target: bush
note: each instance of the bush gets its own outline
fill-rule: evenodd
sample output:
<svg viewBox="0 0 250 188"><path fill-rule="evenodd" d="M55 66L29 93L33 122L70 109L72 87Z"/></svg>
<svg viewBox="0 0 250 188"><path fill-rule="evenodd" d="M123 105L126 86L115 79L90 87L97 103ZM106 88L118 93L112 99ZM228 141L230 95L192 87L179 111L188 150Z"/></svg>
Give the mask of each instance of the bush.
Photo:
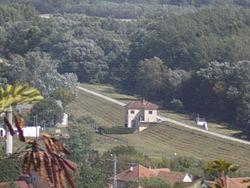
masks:
<svg viewBox="0 0 250 188"><path fill-rule="evenodd" d="M52 96L55 100L59 100L62 101L64 107L68 104L73 101L75 97L69 89L65 88L60 88L56 89L52 94Z"/></svg>
<svg viewBox="0 0 250 188"><path fill-rule="evenodd" d="M53 98L48 98L39 103L35 104L32 110L32 114L30 115L34 116L37 115L39 124L40 124L44 121L47 122L48 126L52 127L56 125L56 123L60 123L63 117L63 110L57 103Z"/></svg>
<svg viewBox="0 0 250 188"><path fill-rule="evenodd" d="M136 188L140 186L138 185L140 185L145 188L169 188L172 186L165 181L159 178L152 177L150 178L141 178L138 180L130 181L126 182L126 187L131 188Z"/></svg>
<svg viewBox="0 0 250 188"><path fill-rule="evenodd" d="M137 129L133 128L127 128L120 126L117 127L107 128L103 130L103 133L108 134L128 134L135 133L133 132Z"/></svg>
<svg viewBox="0 0 250 188"><path fill-rule="evenodd" d="M171 108L176 111L179 111L183 109L183 104L181 100L177 99L173 99L170 103L171 104Z"/></svg>
<svg viewBox="0 0 250 188"><path fill-rule="evenodd" d="M10 159L6 158L8 159L1 159L0 162L0 170L1 168L0 175L0 182L4 182L5 181L9 182L16 181L19 176L21 173L22 169L22 165L19 160L14 159Z"/></svg>

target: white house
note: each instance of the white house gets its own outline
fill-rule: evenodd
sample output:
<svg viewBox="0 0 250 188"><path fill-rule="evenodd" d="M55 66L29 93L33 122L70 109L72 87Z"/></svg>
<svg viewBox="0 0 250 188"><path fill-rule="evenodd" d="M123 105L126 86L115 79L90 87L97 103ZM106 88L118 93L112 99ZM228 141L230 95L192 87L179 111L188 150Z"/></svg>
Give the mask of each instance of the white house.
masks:
<svg viewBox="0 0 250 188"><path fill-rule="evenodd" d="M157 121L157 112L158 106L143 99L142 100L134 101L131 102L125 106L125 127L131 128L134 127L139 127L139 124L142 123L156 123Z"/></svg>
<svg viewBox="0 0 250 188"><path fill-rule="evenodd" d="M40 137L40 133L41 127L39 126L35 127L35 126L31 127L26 127L22 128L23 132L23 135L26 137Z"/></svg>
<svg viewBox="0 0 250 188"><path fill-rule="evenodd" d="M41 127L39 126L35 127L37 126L33 126L31 127L24 127L22 128L24 137L40 137ZM16 127L15 129L14 127L14 131L17 131Z"/></svg>
<svg viewBox="0 0 250 188"><path fill-rule="evenodd" d="M208 130L208 125L205 118L199 118L199 115L196 119L196 124L200 126L203 126L205 130Z"/></svg>
<svg viewBox="0 0 250 188"><path fill-rule="evenodd" d="M60 127L67 127L68 125L68 114L64 113L63 116L62 121L61 119L61 123L57 123L57 125L55 126Z"/></svg>
<svg viewBox="0 0 250 188"><path fill-rule="evenodd" d="M123 171L116 176L117 183L117 187L120 188L126 188L126 182L137 180L141 178L158 178L163 180L169 182L174 185L178 183L182 183L188 187L188 186L192 181L193 183L192 177L188 174L184 172L174 172L167 168L162 168L156 169L148 168L139 164L137 164L133 166L130 166L127 170ZM143 188L143 186L139 184L138 188ZM110 188L113 188L112 184L111 186L110 184Z"/></svg>
<svg viewBox="0 0 250 188"><path fill-rule="evenodd" d="M68 114L64 113L63 112L63 117L60 123L56 123L58 124L55 126L60 127L67 127L68 125ZM56 100L57 105L63 110L64 110L63 105L61 100Z"/></svg>
<svg viewBox="0 0 250 188"><path fill-rule="evenodd" d="M23 132L23 135L26 137L39 137L40 135L41 127L39 126L35 127L26 127L22 128ZM0 128L0 138L3 137L7 136L6 135L6 132L4 128ZM14 131L17 132L17 130L18 129L14 128Z"/></svg>

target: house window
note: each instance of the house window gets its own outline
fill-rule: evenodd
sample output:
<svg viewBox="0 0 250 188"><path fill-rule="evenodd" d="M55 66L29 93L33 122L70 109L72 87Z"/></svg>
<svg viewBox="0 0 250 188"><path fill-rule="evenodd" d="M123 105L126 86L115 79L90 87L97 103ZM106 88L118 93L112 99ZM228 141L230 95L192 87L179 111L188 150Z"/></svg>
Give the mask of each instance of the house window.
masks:
<svg viewBox="0 0 250 188"><path fill-rule="evenodd" d="M132 111L129 113L134 114L135 113L134 110L130 110Z"/></svg>
<svg viewBox="0 0 250 188"><path fill-rule="evenodd" d="M147 113L151 114L154 112L150 111Z"/></svg>

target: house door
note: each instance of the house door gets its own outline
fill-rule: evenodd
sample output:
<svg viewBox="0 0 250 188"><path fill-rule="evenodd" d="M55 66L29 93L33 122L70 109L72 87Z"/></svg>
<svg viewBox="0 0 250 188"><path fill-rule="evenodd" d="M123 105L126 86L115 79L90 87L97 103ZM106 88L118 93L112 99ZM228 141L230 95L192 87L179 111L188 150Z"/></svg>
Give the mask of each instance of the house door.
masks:
<svg viewBox="0 0 250 188"><path fill-rule="evenodd" d="M134 120L132 120L132 127L136 127L136 121Z"/></svg>

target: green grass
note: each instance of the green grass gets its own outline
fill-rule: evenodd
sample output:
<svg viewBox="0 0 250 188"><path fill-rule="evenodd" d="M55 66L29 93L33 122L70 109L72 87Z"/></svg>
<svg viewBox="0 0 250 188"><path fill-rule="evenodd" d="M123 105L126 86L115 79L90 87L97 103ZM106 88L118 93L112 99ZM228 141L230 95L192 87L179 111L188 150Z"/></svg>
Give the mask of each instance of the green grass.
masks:
<svg viewBox="0 0 250 188"><path fill-rule="evenodd" d="M174 154L192 156L196 158L202 159L206 161L217 159L225 159L232 162L238 163L241 165L241 169L246 169L250 166L250 162L248 159L250 155L249 145L240 144L236 142L229 141L213 136L198 132L171 124L167 123L162 123L164 124L154 126L137 135L132 135L138 138L137 144L142 146L142 150L150 151L150 155L152 156L156 154L164 156L170 156Z"/></svg>
<svg viewBox="0 0 250 188"><path fill-rule="evenodd" d="M84 87L91 90L95 91L104 95L120 101L126 103L130 102L130 101L138 99L138 96L133 96L121 93L114 88L114 87L110 85L92 84L80 84ZM234 126L229 124L223 123L219 123L212 121L208 121L208 125L209 131L215 132L221 134L229 136L233 136L242 134L242 131L238 129ZM196 123L194 119L191 115L178 113L166 109L162 109L157 113L162 116L166 117L179 121L183 123L197 127Z"/></svg>
<svg viewBox="0 0 250 188"><path fill-rule="evenodd" d="M238 129L237 129L231 125L224 123L218 123L207 120L208 121L208 125L209 131L214 132L225 135L230 136L234 136L238 134L242 134L242 131ZM190 116L192 115L177 113L173 111L165 110L159 110L159 115L173 119L179 121L183 123L197 127L196 123L193 117Z"/></svg>
<svg viewBox="0 0 250 188"><path fill-rule="evenodd" d="M104 127L123 126L124 122L124 119L125 115L123 107L109 102L105 100L87 93L80 91L79 92L76 100L71 103L67 108L67 112L74 115L74 117L78 118L84 116L89 116L93 118L96 122L98 127L99 126Z"/></svg>
<svg viewBox="0 0 250 188"><path fill-rule="evenodd" d="M138 96L133 96L125 94L122 93L116 90L113 86L109 85L93 84L81 84L82 87L89 89L93 91L95 91L99 93L112 98L120 101L126 103L128 103L134 100L137 100L138 98Z"/></svg>
<svg viewBox="0 0 250 188"><path fill-rule="evenodd" d="M102 135L94 134L93 143L93 148L101 152L103 152L117 145L130 145L135 147L136 149L153 158L171 157L175 154L180 155L190 156L207 161L217 159L225 159L231 162L240 164L242 170L247 170L250 166L250 162L249 158L250 154L250 146L222 139L209 135L181 127L168 123L164 123L160 124L157 124L146 130L140 133L125 135ZM76 117L86 116L87 115L93 118L97 123L99 125L106 127L110 127L124 124L124 109L120 106L109 102L100 98L84 92L79 92L77 99L69 106L68 110L75 114ZM168 117L175 118L184 118L180 121L189 121L188 116L182 115L176 117L175 113L168 112ZM112 96L115 98L120 98L121 94L116 94L114 90L107 96ZM99 90L107 87L98 86ZM125 95L126 100L129 97ZM162 113L167 113L163 111ZM103 91L99 93L103 93Z"/></svg>

